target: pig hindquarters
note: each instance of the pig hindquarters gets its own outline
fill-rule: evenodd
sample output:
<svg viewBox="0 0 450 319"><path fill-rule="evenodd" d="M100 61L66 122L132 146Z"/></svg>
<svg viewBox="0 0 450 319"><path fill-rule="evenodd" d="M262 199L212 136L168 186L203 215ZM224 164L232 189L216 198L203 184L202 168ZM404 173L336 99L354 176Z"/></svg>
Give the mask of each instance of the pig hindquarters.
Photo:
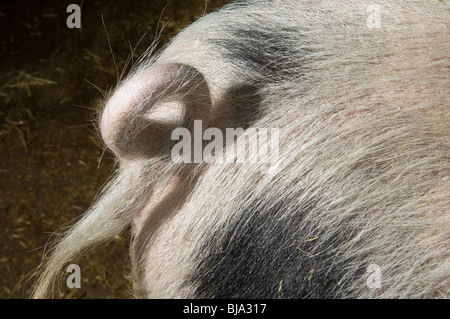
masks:
<svg viewBox="0 0 450 319"><path fill-rule="evenodd" d="M45 297L52 293L52 283L65 264L90 247L111 239L128 225L133 224L131 251L133 285L136 296L155 298L432 298L448 295L449 283L449 127L449 78L448 3L432 1L261 1L237 1L202 18L184 30L160 53L145 60L112 92L101 114L100 128L105 143L118 157L120 170L85 216L56 247L36 288L35 297ZM234 145L248 136L237 136L235 144L219 143L227 160L194 162L195 153L184 162L175 162L170 154L176 142L171 134L178 127L194 136L195 120L202 122L201 137L210 136L200 141L203 152L214 136L225 135L227 128L254 129L256 133L268 128L279 129L278 162L239 161ZM250 149L241 150L250 158L255 155ZM379 28L370 24L371 19L379 19Z"/></svg>

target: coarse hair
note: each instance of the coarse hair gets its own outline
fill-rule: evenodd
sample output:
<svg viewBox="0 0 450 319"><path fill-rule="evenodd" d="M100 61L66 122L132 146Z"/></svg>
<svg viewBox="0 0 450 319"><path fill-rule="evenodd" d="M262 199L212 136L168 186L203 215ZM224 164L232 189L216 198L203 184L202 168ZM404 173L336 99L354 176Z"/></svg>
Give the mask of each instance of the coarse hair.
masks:
<svg viewBox="0 0 450 319"><path fill-rule="evenodd" d="M145 211L147 215L139 226L134 227L131 248L133 286L137 297L266 298L426 298L446 296L449 289L449 177L450 167L449 78L448 3L432 1L248 1L236 2L201 18L177 35L163 51L142 61L111 95L101 115L105 142L118 155L121 167L86 214L56 245L42 272L34 294L35 299L53 294L55 280L66 263L97 245L113 239ZM180 165L170 160L168 136L153 139L144 133L146 123L141 121L150 106L172 99L182 100L187 95L195 97L181 103L189 129L192 118L204 116L193 109L209 103L210 113L204 117L209 127L280 128L280 160L272 174L259 164L223 163ZM133 96L127 122L118 116L110 120L105 115L114 98L133 90L134 84L150 78L156 80ZM375 290L367 285L369 265L378 265L381 272L381 287ZM368 27L369 5L378 5L381 14L380 29ZM147 147L147 142L159 145L156 149Z"/></svg>

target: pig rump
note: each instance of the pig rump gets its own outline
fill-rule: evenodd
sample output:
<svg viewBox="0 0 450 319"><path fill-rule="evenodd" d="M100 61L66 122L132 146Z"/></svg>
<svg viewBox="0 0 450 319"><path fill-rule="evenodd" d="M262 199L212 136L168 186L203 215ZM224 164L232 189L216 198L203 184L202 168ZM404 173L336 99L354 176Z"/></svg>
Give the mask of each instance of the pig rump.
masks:
<svg viewBox="0 0 450 319"><path fill-rule="evenodd" d="M105 142L119 157L122 168L87 215L57 246L37 287L35 297L43 297L52 291L52 280L65 263L88 247L111 238L134 220L133 240L131 247L134 292L138 297L265 298L426 298L446 296L449 288L449 150L449 71L448 12L445 3L416 1L379 2L382 17L380 30L367 28L367 8L373 1L320 2L316 1L240 1L216 13L205 16L179 34L161 54L138 67L124 84L166 65L170 69L164 74L177 74L177 65L183 65L196 83L206 83L208 89L188 84L191 89L199 88L199 97L185 101L199 101L209 109L205 118L202 112L162 119L145 119L147 90L137 91L138 100L125 116L139 124L113 125L115 117L102 129ZM181 166L171 161L164 143L153 149L146 144L150 137L141 138L136 128L152 130L145 123L188 125L195 118L208 120L208 126L222 129L236 126L280 129L279 161L274 174L263 174L260 166L243 163L215 163ZM183 87L184 80L173 79L175 86L163 76L159 82L170 90ZM151 205L156 191L159 195L156 205ZM124 136L113 137L114 132L125 132ZM163 88L150 83L158 92Z"/></svg>
<svg viewBox="0 0 450 319"><path fill-rule="evenodd" d="M57 246L47 264L34 295L38 298L45 296L47 290L52 290L53 278L62 268L67 260L74 257L90 246L107 241L127 227L143 208L151 197L156 182L165 184L179 176L179 171L190 172L187 168L179 165L170 167L166 164L171 145L170 134L175 127L183 126L192 130L194 120L201 120L208 124L210 103L209 92L203 77L199 72L190 66L179 64L171 64L153 67L140 74L139 80L145 80L143 84L132 77L122 86L118 88L103 110L100 123L100 127L103 139L108 147L122 160L121 171L105 188L97 202L61 241ZM166 99L176 101L175 112L166 109L164 113L156 105L167 103ZM135 91L132 96L127 93L131 90Z"/></svg>

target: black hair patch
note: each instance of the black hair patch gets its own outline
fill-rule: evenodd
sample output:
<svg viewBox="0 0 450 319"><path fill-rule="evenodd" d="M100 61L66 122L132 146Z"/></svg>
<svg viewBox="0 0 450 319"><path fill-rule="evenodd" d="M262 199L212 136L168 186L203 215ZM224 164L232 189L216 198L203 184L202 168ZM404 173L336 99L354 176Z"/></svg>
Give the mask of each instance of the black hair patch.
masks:
<svg viewBox="0 0 450 319"><path fill-rule="evenodd" d="M217 39L213 42L219 52L222 52L223 57L235 65L235 68L246 82L261 86L267 83L290 81L297 79L307 72L304 61L308 55L307 49L301 50L299 44L298 31L277 27L272 28L265 26L261 21L261 25L241 26L228 25L224 27L228 32L229 38Z"/></svg>
<svg viewBox="0 0 450 319"><path fill-rule="evenodd" d="M301 230L309 225L302 225L303 216L314 208L316 201L312 200L295 211L287 213L288 207L281 202L268 209L264 210L263 203L252 205L240 212L232 225L225 230L226 234L223 240L212 238L207 239L196 257L199 262L198 267L194 269L185 284L196 287L194 298L262 298L266 299L281 298L336 298L335 289L339 280L338 272L334 270L333 259L329 252L336 243L329 243L319 248L315 247L314 238L302 238ZM291 215L291 218L282 218L283 215Z"/></svg>

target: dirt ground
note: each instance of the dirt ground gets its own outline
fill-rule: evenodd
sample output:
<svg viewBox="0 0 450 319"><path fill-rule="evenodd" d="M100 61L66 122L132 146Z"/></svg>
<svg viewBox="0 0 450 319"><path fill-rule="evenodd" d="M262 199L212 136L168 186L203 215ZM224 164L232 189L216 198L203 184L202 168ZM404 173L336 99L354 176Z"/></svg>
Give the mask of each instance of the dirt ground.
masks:
<svg viewBox="0 0 450 319"><path fill-rule="evenodd" d="M109 153L102 154L103 148L94 125L102 97L102 90L113 88L117 80L117 72L112 59L113 53L119 72L124 68L125 62L135 47L133 59L137 59L153 41L156 30L166 23L161 39L161 45L198 17L219 7L231 0L169 0L113 1L100 0L70 1L53 0L45 1L22 1L0 1L0 134L0 298L29 298L34 279L31 274L40 263L46 246L54 233L64 231L88 208L114 168L114 157ZM81 289L69 289L61 286L60 298L130 298L129 265L128 251L129 235L126 231L112 243L77 261L81 268ZM72 2L82 7L82 29L70 29L66 26L67 6Z"/></svg>

